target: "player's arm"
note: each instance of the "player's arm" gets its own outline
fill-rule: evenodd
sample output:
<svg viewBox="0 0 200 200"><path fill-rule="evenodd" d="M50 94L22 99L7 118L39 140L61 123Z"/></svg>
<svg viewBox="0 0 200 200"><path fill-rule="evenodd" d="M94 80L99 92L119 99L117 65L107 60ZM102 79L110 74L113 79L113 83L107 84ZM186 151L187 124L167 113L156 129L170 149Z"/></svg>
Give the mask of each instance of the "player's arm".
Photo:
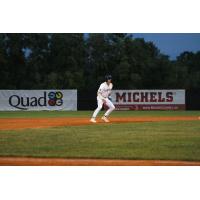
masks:
<svg viewBox="0 0 200 200"><path fill-rule="evenodd" d="M109 92L109 96L110 96L112 92L113 84L111 83L110 82L111 86L111 90Z"/></svg>
<svg viewBox="0 0 200 200"><path fill-rule="evenodd" d="M106 98L102 96L102 95L101 91L98 91L97 94L103 101L105 103Z"/></svg>
<svg viewBox="0 0 200 200"><path fill-rule="evenodd" d="M111 82L112 86L111 84L111 90L109 92L108 98L111 102L112 100L111 94L112 92L113 84Z"/></svg>
<svg viewBox="0 0 200 200"><path fill-rule="evenodd" d="M105 104L106 100L106 98L102 96L103 85L100 85L100 86L97 92L97 96L99 96Z"/></svg>

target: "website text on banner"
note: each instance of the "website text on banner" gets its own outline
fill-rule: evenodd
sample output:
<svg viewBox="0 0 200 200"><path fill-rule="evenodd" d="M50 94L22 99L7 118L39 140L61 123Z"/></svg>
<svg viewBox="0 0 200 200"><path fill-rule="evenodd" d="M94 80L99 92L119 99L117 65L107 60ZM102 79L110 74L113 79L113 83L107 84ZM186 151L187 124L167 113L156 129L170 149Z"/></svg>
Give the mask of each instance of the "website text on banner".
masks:
<svg viewBox="0 0 200 200"><path fill-rule="evenodd" d="M29 111L38 110L77 110L77 90L59 90L54 89L50 90L0 90L0 110L3 111L25 110Z"/></svg>
<svg viewBox="0 0 200 200"><path fill-rule="evenodd" d="M185 110L185 90L113 90L111 95L112 99L113 102L116 107L117 110Z"/></svg>

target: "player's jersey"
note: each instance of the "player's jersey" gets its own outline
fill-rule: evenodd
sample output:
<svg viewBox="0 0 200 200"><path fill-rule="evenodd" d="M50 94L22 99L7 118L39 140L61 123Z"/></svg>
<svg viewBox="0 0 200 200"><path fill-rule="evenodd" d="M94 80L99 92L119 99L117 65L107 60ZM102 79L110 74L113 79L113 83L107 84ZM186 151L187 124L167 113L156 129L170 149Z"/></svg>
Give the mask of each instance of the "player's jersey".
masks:
<svg viewBox="0 0 200 200"><path fill-rule="evenodd" d="M113 85L111 82L108 86L106 82L105 82L101 84L98 90L98 95L101 99L101 97L105 98L109 98L108 97L111 93L112 87L113 89Z"/></svg>

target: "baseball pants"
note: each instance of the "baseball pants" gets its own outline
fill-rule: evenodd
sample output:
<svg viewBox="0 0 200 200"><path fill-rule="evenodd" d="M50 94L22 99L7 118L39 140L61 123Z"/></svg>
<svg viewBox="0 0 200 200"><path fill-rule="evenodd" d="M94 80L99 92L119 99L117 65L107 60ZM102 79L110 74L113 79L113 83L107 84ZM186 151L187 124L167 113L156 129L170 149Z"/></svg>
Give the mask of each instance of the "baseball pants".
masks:
<svg viewBox="0 0 200 200"><path fill-rule="evenodd" d="M97 98L97 102L98 106L94 112L92 117L95 118L96 118L96 117L101 109L102 109L102 107L104 103L102 99L98 97ZM105 99L106 103L106 104L109 108L104 115L107 117L115 108L115 107L111 101L107 98Z"/></svg>

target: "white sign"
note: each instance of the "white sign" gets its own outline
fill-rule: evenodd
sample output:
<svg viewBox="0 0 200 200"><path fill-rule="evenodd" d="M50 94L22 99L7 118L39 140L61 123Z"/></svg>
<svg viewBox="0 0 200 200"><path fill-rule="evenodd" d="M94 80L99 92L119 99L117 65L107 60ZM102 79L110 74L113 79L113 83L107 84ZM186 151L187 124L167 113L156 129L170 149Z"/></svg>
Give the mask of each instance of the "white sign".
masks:
<svg viewBox="0 0 200 200"><path fill-rule="evenodd" d="M172 110L185 109L185 90L113 90L112 93L112 100L117 109L122 110Z"/></svg>
<svg viewBox="0 0 200 200"><path fill-rule="evenodd" d="M12 110L63 110L77 110L77 90L57 90L53 89L51 90L0 90L0 109L1 111Z"/></svg>

